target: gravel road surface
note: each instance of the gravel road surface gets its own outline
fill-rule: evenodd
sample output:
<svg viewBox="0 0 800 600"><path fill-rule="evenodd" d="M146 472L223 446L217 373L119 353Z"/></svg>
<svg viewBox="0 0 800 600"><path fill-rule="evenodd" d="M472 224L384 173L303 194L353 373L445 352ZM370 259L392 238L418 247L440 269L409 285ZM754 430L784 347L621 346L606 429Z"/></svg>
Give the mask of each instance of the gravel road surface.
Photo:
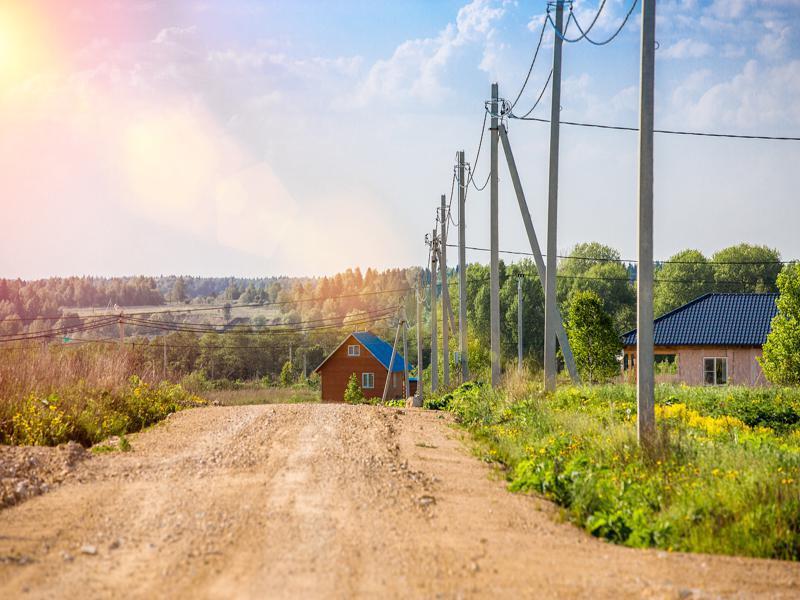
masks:
<svg viewBox="0 0 800 600"><path fill-rule="evenodd" d="M434 412L340 405L303 404L204 408L179 412L151 430L130 437L134 452L96 455L78 462L68 477L46 493L0 511L0 598L351 598L355 597L420 598L552 597L635 598L800 597L800 566L785 562L636 550L609 545L560 520L558 510L541 499L507 492L499 476L474 457L447 415Z"/></svg>

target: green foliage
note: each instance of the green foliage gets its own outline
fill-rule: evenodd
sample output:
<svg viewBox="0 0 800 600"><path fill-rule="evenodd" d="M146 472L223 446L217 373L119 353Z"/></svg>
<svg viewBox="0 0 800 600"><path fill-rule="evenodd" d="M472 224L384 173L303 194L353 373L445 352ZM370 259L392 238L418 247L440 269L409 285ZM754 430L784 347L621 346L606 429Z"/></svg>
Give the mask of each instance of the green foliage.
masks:
<svg viewBox="0 0 800 600"><path fill-rule="evenodd" d="M772 320L771 331L763 348L763 355L759 361L768 380L773 383L785 385L800 385L800 264L786 265L778 277L777 282L780 293L777 303L779 314Z"/></svg>
<svg viewBox="0 0 800 600"><path fill-rule="evenodd" d="M668 262L658 268L654 292L654 311L656 316L660 316L693 300L714 289L714 267L700 251L691 249L679 252L670 257Z"/></svg>
<svg viewBox="0 0 800 600"><path fill-rule="evenodd" d="M562 260L558 267L557 294L559 303L563 306L568 305L573 294L582 291L593 291L603 300L604 308L612 317L616 328L621 331L633 328L635 316L630 309L634 304L635 296L626 266L621 262L619 252L613 248L594 242L577 244L568 255L572 257L583 257L573 259L567 258Z"/></svg>
<svg viewBox="0 0 800 600"><path fill-rule="evenodd" d="M715 289L719 292L777 292L776 280L781 269L779 252L766 246L757 246L744 243L726 248L715 253L712 260L716 263L714 267Z"/></svg>
<svg viewBox="0 0 800 600"><path fill-rule="evenodd" d="M286 387L291 385L297 381L298 374L292 362L290 361L286 361L283 366L280 373L279 378L279 382L281 386Z"/></svg>
<svg viewBox="0 0 800 600"><path fill-rule="evenodd" d="M358 376L353 372L348 380L348 382L344 394L344 402L351 404L360 404L365 402L365 398L362 390Z"/></svg>
<svg viewBox="0 0 800 600"><path fill-rule="evenodd" d="M602 301L598 295L591 291L576 291L571 297L566 325L567 332L578 369L583 379L590 383L605 381L619 374L620 367L616 357L621 349L621 344L610 316L605 312Z"/></svg>
<svg viewBox="0 0 800 600"><path fill-rule="evenodd" d="M455 389L446 405L474 435L484 458L505 465L511 490L536 492L564 506L568 517L594 535L629 546L800 560L800 433L797 418L800 401L800 389L755 390L747 388L710 389L681 386L658 386L656 411L659 437L654 453L643 454L636 443L634 386L615 385L560 388L553 400L527 386L517 384L498 391L475 385ZM779 429L768 428L760 423L779 423Z"/></svg>
<svg viewBox="0 0 800 600"><path fill-rule="evenodd" d="M20 445L56 445L70 441L75 441L88 446L114 435L123 436L127 433L138 431L161 420L173 412L186 408L206 404L203 400L187 391L179 385L164 383L154 387L147 384L137 377L131 377L127 386L117 392L85 388L80 386L55 392L45 397L32 393L15 407L6 406L5 410L12 409L11 419L0 419L0 441Z"/></svg>

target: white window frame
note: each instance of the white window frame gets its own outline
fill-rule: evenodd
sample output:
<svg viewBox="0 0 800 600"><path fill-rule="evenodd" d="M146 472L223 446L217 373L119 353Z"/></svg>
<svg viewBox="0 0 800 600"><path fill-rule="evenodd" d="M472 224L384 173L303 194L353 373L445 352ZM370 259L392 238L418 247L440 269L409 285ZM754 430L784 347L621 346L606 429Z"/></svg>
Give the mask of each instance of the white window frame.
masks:
<svg viewBox="0 0 800 600"><path fill-rule="evenodd" d="M360 345L356 344L351 344L353 345L348 345L348 348L347 353L348 357L356 357L360 356Z"/></svg>
<svg viewBox="0 0 800 600"><path fill-rule="evenodd" d="M727 356L724 356L703 357L703 379L704 385L714 386L725 385L727 384L729 379L728 374ZM718 363L721 361L724 365L724 381L720 382L717 377L718 369ZM708 370L706 366L707 361L713 361L713 366L712 370ZM713 382L707 381L706 377L709 373L712 374Z"/></svg>
<svg viewBox="0 0 800 600"><path fill-rule="evenodd" d="M362 373L362 389L374 389L374 373L370 372Z"/></svg>

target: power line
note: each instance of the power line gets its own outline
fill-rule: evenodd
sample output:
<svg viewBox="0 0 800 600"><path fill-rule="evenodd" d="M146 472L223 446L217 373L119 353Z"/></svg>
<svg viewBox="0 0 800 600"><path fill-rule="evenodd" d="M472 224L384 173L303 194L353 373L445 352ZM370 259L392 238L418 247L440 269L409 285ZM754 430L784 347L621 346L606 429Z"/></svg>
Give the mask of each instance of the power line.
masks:
<svg viewBox="0 0 800 600"><path fill-rule="evenodd" d="M589 27L584 30L580 25L574 13L572 2L570 2L570 14L567 20L567 26L572 20L581 33L580 37L574 38L568 38L558 30L550 15L550 8L548 5L547 14L547 19L554 29L555 33L564 41L571 43L575 43L585 39L590 43L596 46L602 46L607 44L614 40L624 28L637 4L638 0L634 0L631 6L617 30L608 38L602 41L593 40L587 35L596 23L605 4L605 0L601 4L596 14Z"/></svg>
<svg viewBox="0 0 800 600"><path fill-rule="evenodd" d="M654 129L654 133L687 136L740 139L782 141L800 141L800 137L756 135L717 133L679 130ZM602 129L626 131L638 132L638 128L632 127L560 120L559 123L563 125ZM550 123L549 119L534 117L519 117L509 113L507 116L512 119L537 122L542 123Z"/></svg>
<svg viewBox="0 0 800 600"><path fill-rule="evenodd" d="M232 305L219 305L203 307L195 307L183 309L175 309L129 312L106 313L99 315L88 315L84 316L72 314L50 315L41 315L34 317L7 317L0 322L7 321L33 322L43 320L78 319L99 319L111 317L117 318L121 315L125 317L161 314L184 313L189 313L222 310L234 310L242 308L250 308L280 306L310 302L314 302L384 294L406 292L413 289L409 287L339 295L335 296L303 298L292 300L258 303L251 303Z"/></svg>
<svg viewBox="0 0 800 600"><path fill-rule="evenodd" d="M510 107L512 111L520 99L528 83L539 54L547 24L547 16L543 21L540 34L536 48L526 76L520 90Z"/></svg>
<svg viewBox="0 0 800 600"><path fill-rule="evenodd" d="M701 265L706 264L711 266L718 265L780 265L795 264L799 260L777 261L698 261L668 260L657 260L653 262L660 265L667 264L682 264L689 265L696 264ZM636 264L638 261L634 259L630 259L603 257L596 257L573 255L557 255L557 258L568 260L580 260L592 262L612 262ZM530 256L534 256L532 252L521 251L499 250L500 253L515 255ZM489 252L490 248L471 246L465 246L465 248L471 250ZM458 245L448 244L448 247L456 248Z"/></svg>

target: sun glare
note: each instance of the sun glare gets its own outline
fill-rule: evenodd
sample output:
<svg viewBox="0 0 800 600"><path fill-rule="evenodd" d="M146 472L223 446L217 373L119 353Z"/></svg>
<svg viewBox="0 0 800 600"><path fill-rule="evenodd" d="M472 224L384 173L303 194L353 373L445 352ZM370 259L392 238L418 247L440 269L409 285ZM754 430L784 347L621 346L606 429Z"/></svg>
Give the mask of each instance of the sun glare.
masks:
<svg viewBox="0 0 800 600"><path fill-rule="evenodd" d="M51 52L49 50L53 41L45 32L42 18L31 10L24 7L24 3L15 3L5 2L0 5L0 87L6 88L17 84L36 74L50 65Z"/></svg>

